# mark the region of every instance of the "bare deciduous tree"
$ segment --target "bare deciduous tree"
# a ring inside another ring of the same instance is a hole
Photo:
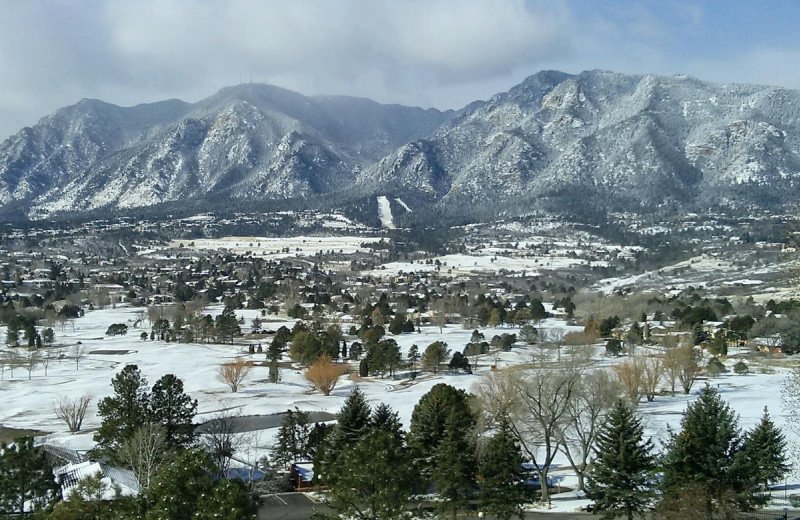
[[[633,357],[627,359],[620,364],[614,365],[613,369],[617,377],[624,389],[626,395],[633,405],[637,404],[641,396],[643,376],[645,368],[643,359],[639,357]]]
[[[576,388],[575,397],[569,404],[569,421],[562,434],[564,438],[561,447],[562,451],[569,461],[578,478],[578,490],[585,490],[585,477],[589,458],[598,432],[605,416],[617,400],[622,390],[620,383],[616,380],[604,369],[600,369],[581,375]]]
[[[84,359],[85,359],[88,354],[88,350],[82,343],[78,342],[77,344],[72,347],[70,353],[76,363],[76,370],[80,369],[79,368],[79,363]]]
[[[147,490],[155,474],[159,468],[169,457],[169,451],[166,439],[164,427],[158,424],[147,423],[138,427],[130,438],[123,442],[119,454],[121,459],[137,478],[141,491]]]
[[[477,390],[482,407],[488,418],[496,420],[505,417],[521,447],[532,462],[542,484],[541,499],[545,504],[549,502],[548,476],[550,467],[563,441],[563,432],[569,420],[570,405],[575,396],[580,373],[568,368],[558,371],[539,367],[531,371],[511,370],[499,371],[489,374],[479,385]]]
[[[218,375],[221,380],[228,385],[233,393],[237,392],[239,387],[252,369],[252,363],[239,356],[237,356],[234,361],[221,364],[218,368]]]
[[[689,394],[696,378],[701,369],[700,364],[700,354],[690,342],[688,342],[676,349],[677,360],[679,368],[678,377],[682,387],[684,394]]]
[[[665,350],[663,359],[664,371],[668,384],[669,384],[672,396],[675,396],[675,387],[678,380],[680,370],[679,355],[677,351],[678,342],[676,336],[665,336],[662,341],[662,344]]]
[[[41,363],[41,355],[39,351],[34,349],[28,349],[23,355],[21,359],[22,365],[26,368],[28,375],[28,380],[31,380],[32,375],[32,371]]]
[[[321,391],[325,396],[329,396],[336,386],[340,377],[348,371],[347,365],[337,365],[333,363],[330,357],[327,353],[323,353],[315,362],[311,364],[305,374],[305,378],[317,389]]]
[[[240,444],[244,439],[236,432],[235,423],[236,415],[231,410],[226,408],[216,414],[212,419],[198,427],[198,439],[201,446],[224,474],[229,469],[231,458],[240,449]]]
[[[643,369],[641,382],[642,388],[641,390],[648,402],[652,402],[655,398],[656,391],[664,370],[663,365],[663,358],[660,356],[649,356],[642,360]]]
[[[93,397],[89,394],[85,394],[76,400],[73,400],[66,396],[62,397],[60,401],[52,403],[52,407],[56,417],[67,425],[69,432],[74,433],[80,431],[81,426],[84,419],[87,408]]]

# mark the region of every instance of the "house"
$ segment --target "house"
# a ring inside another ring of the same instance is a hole
[[[76,463],[70,463],[55,470],[56,477],[61,485],[63,495],[66,501],[81,480],[99,475],[104,483],[109,484],[109,489],[103,499],[109,500],[115,497],[114,488],[118,488],[123,496],[134,496],[138,495],[140,488],[138,481],[132,471],[107,465],[93,461],[85,461]]]
[[[291,483],[298,492],[309,491],[312,489],[314,476],[313,462],[296,462],[291,464],[289,477]]]

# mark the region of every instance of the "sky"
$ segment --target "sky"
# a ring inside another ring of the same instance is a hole
[[[380,102],[449,109],[504,91],[540,70],[553,69],[574,73],[594,68],[626,73],[686,74],[709,81],[768,84],[800,89],[800,1],[689,0],[285,0],[0,0],[0,140],[58,109],[89,97],[124,106],[175,98],[195,103],[223,87],[251,81],[269,83],[310,95],[326,94],[368,97]]]

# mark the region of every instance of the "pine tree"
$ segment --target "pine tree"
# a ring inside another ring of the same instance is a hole
[[[490,512],[500,520],[508,520],[514,516],[524,518],[522,505],[528,498],[524,483],[523,459],[519,446],[507,421],[503,420],[494,436],[487,442],[484,455],[480,465],[481,483],[480,501],[484,509]]]
[[[104,451],[111,459],[119,449],[122,443],[133,435],[136,429],[147,421],[149,397],[147,393],[147,383],[136,365],[127,365],[112,380],[114,395],[103,398],[98,404],[98,415],[101,419],[101,426],[95,434],[94,439],[100,451]]]
[[[43,450],[35,448],[33,437],[28,436],[15,439],[14,443],[10,445],[4,443],[0,444],[0,514],[11,516],[15,514],[23,515],[26,510],[26,502],[28,511],[42,508],[52,504],[60,495],[59,486],[57,482]]]
[[[221,518],[240,520],[252,518],[255,513],[256,504],[243,486],[232,484],[224,479],[214,479],[213,474],[217,469],[207,455],[200,449],[189,449],[179,454],[173,461],[160,468],[145,496],[147,510],[144,516],[145,520],[171,520]]]
[[[615,518],[623,513],[629,520],[633,519],[635,513],[643,513],[653,502],[655,486],[654,470],[655,462],[652,453],[652,440],[644,440],[641,420],[634,414],[624,401],[619,399],[610,412],[604,425],[598,434],[595,446],[596,458],[589,474],[588,485],[589,496],[594,500],[595,509],[603,513],[603,518]]]
[[[357,386],[347,398],[345,402],[337,415],[337,426],[335,434],[335,444],[340,447],[355,443],[368,429],[370,422],[370,408],[362,391]]]
[[[475,448],[471,439],[469,430],[465,430],[461,426],[462,421],[457,412],[453,411],[447,418],[444,435],[436,451],[432,476],[435,483],[436,492],[443,501],[438,509],[443,512],[450,511],[455,519],[459,510],[462,510],[475,495],[477,490],[476,474],[477,470],[477,463],[475,455]]]
[[[187,447],[194,438],[194,427],[192,423],[197,410],[197,400],[193,400],[185,393],[182,380],[171,374],[165,374],[153,386],[149,402],[149,420],[164,427],[165,441],[170,448]]]
[[[393,411],[390,406],[384,403],[380,403],[374,410],[370,419],[370,427],[391,433],[402,438],[403,436],[402,426],[400,422],[398,413]]]
[[[742,451],[746,461],[746,466],[757,473],[756,481],[763,485],[765,489],[769,489],[769,483],[781,480],[788,472],[790,468],[786,458],[787,443],[781,429],[775,426],[769,415],[767,407],[765,407],[763,416],[759,424],[745,434]]]
[[[742,441],[736,415],[714,389],[707,385],[701,389],[697,400],[688,405],[681,421],[681,432],[671,434],[664,463],[663,485],[666,498],[677,496],[687,489],[702,493],[703,513],[710,518],[716,509],[724,510],[731,501],[747,504],[755,501],[755,484],[753,472],[747,468],[741,449]]]
[[[328,498],[326,505],[344,517],[357,518],[364,520],[399,519],[404,517],[412,488],[412,473],[405,447],[400,438],[392,432],[377,428],[371,428],[360,437],[351,445],[345,446],[337,455],[334,461],[326,466],[325,483],[329,488]]]
[[[420,474],[423,480],[431,481],[431,468],[439,447],[447,432],[447,420],[455,421],[458,430],[466,433],[471,431],[476,421],[470,406],[469,394],[464,391],[443,383],[439,383],[423,396],[413,410],[409,431],[409,446],[412,452]]]
[[[281,463],[286,466],[294,462],[304,461],[309,458],[307,447],[309,440],[310,429],[308,413],[295,408],[295,410],[287,409],[284,415],[280,429],[277,436],[277,443],[273,450],[273,459],[277,462]]]

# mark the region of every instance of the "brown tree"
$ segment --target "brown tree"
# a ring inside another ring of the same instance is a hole
[[[607,413],[618,399],[622,389],[620,383],[603,368],[582,374],[577,385],[574,399],[569,402],[569,419],[562,433],[563,439],[561,445],[562,451],[569,461],[578,478],[578,490],[585,490],[585,476],[587,471],[588,459],[593,455],[592,448]]]
[[[495,424],[502,420],[506,421],[523,451],[533,463],[534,469],[542,482],[541,499],[542,503],[549,503],[549,490],[546,484],[550,467],[564,440],[563,432],[570,419],[570,405],[575,398],[580,373],[569,368],[558,371],[540,368],[527,372],[512,370],[496,371],[486,376],[475,390],[487,419]]]
[[[642,391],[648,402],[652,402],[655,398],[657,387],[664,371],[662,356],[649,356],[642,360],[643,368],[641,386],[642,384]]]
[[[326,353],[322,353],[315,362],[311,364],[305,374],[305,378],[317,389],[321,391],[325,396],[329,396],[336,386],[340,377],[349,371],[347,365],[338,365],[333,363],[330,356]]]
[[[218,375],[221,380],[228,385],[231,390],[231,392],[236,393],[239,387],[252,369],[252,363],[239,356],[237,356],[234,361],[221,364],[218,368]]]
[[[681,384],[684,394],[689,394],[694,383],[701,369],[700,364],[700,354],[689,341],[676,350],[677,362],[679,367],[678,378]]]
[[[631,357],[621,363],[614,366],[613,369],[617,377],[624,389],[626,395],[630,401],[634,405],[639,402],[641,396],[645,367],[644,359],[637,357]]]

